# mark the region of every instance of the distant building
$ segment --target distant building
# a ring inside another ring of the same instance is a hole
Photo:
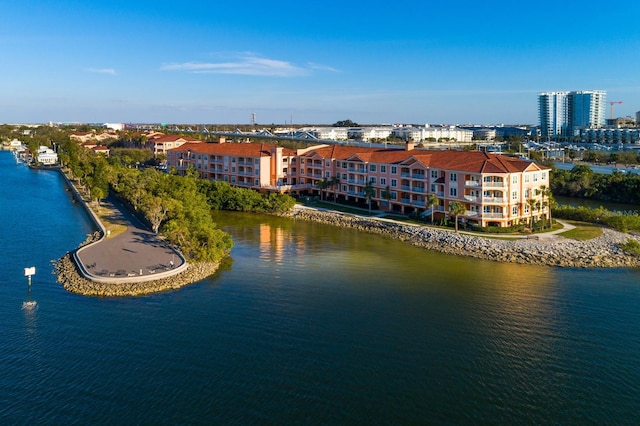
[[[121,131],[125,129],[125,124],[123,123],[104,123],[103,126],[108,129],[110,129],[114,131]]]
[[[200,143],[201,141],[194,138],[177,135],[171,135],[157,134],[148,138],[148,145],[155,155],[164,154],[171,149],[177,148],[186,143]]]
[[[40,146],[37,153],[36,158],[37,162],[46,165],[54,165],[58,163],[58,155],[51,149],[45,146]]]
[[[581,129],[596,128],[605,126],[605,104],[606,92],[598,90],[590,91],[571,91],[543,92],[538,95],[539,123],[540,136],[544,138],[553,138],[570,137],[578,135]]]

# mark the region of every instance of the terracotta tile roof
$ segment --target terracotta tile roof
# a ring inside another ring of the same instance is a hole
[[[360,161],[390,164],[411,163],[418,161],[427,167],[448,170],[465,171],[475,173],[506,173],[521,172],[533,168],[539,170],[548,170],[548,167],[539,166],[532,162],[512,157],[476,151],[428,150],[413,150],[409,151],[391,148],[385,149],[334,145],[309,151],[303,156],[310,157],[318,155],[324,158],[334,158],[340,160]]]
[[[179,147],[168,150],[171,152],[180,152],[189,151],[206,154],[230,155],[254,157],[271,155],[270,149],[277,146],[269,144],[245,143],[201,143],[186,143]],[[296,151],[289,149],[283,148],[283,156],[296,156]]]
[[[427,150],[408,150],[389,148],[373,148],[337,145],[323,146],[316,149],[312,149],[299,156],[305,158],[330,158],[343,161],[357,161],[387,164],[403,164],[410,165],[417,162],[428,168],[475,173],[509,173],[536,170],[549,170],[549,168],[522,159],[477,151]],[[213,154],[247,156],[265,156],[270,155],[270,149],[277,146],[263,143],[202,143],[187,143],[169,151],[184,151],[189,150],[195,152]],[[283,155],[288,156],[296,156],[296,151],[284,148]]]
[[[149,140],[150,142],[157,143],[161,143],[176,142],[180,141],[197,143],[195,142],[202,142],[199,140],[194,138],[177,135],[158,135]]]

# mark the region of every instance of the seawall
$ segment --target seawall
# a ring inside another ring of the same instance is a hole
[[[503,262],[565,267],[595,268],[634,267],[640,266],[640,259],[623,251],[620,246],[632,238],[640,241],[637,237],[605,228],[601,237],[585,241],[581,241],[559,237],[548,239],[535,240],[531,239],[503,240],[465,234],[424,226],[410,225],[329,211],[297,207],[286,215],[298,220],[312,221],[336,226],[353,228],[365,232],[374,233],[404,241],[416,246],[449,254]]]

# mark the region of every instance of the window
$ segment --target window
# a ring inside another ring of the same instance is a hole
[[[517,195],[518,195],[517,191],[513,191],[512,194],[512,200],[517,200]]]
[[[369,171],[372,172],[376,172],[377,168],[375,164],[370,164],[369,167]]]
[[[391,192],[392,198],[393,200],[397,200],[397,193],[395,192]]]
[[[457,197],[457,188],[450,188],[450,194],[448,194],[452,197]]]
[[[436,179],[438,178],[438,174],[437,170],[431,170],[431,177],[432,179]]]
[[[483,213],[491,213],[491,206],[483,206]]]
[[[397,180],[395,179],[391,179],[391,187],[397,187]]]
[[[232,157],[231,159],[232,163],[235,163],[236,161],[236,157]]]
[[[512,182],[513,184],[517,184],[518,182],[518,177],[519,176],[516,175],[512,176]]]
[[[450,181],[453,182],[457,182],[457,173],[450,173]]]
[[[347,162],[342,162],[342,168],[347,168]]]
[[[329,178],[330,177],[330,173],[329,171],[325,171],[325,178]]]
[[[546,172],[542,172],[541,175],[541,180],[546,180]]]
[[[256,158],[254,161],[254,164],[257,164],[255,165],[259,164],[259,159]],[[287,161],[286,157],[284,160],[283,158],[283,162],[286,162]]]
[[[386,173],[386,165],[381,165],[380,168],[380,172],[382,173]]]
[[[524,207],[524,213],[527,214],[529,213],[529,208],[530,208],[529,204],[525,204]]]
[[[385,184],[386,186],[386,178],[381,178],[380,180],[380,184],[384,186]]]
[[[257,179],[254,180],[254,185],[257,186],[259,186],[259,180]]]
[[[529,178],[530,178],[529,174],[525,174],[524,177],[524,182],[527,183],[529,182]]]
[[[374,184],[376,184],[376,177],[370,177],[369,179],[369,183]]]
[[[344,173],[342,175],[342,180],[347,180],[347,175],[348,174]]]
[[[325,160],[325,165],[326,167],[330,167],[331,163],[330,165],[330,160]]]
[[[436,191],[436,186],[435,184],[431,184],[430,187],[430,191],[433,193],[437,192]]]
[[[538,175],[539,174],[535,173],[533,175],[533,181],[536,182],[538,181]]]
[[[525,199],[529,199],[530,197],[530,189],[526,189],[524,194],[525,198]]]
[[[397,174],[397,167],[395,166],[391,166],[391,173],[393,174]]]
[[[517,216],[518,214],[518,208],[517,206],[513,206],[512,209],[512,216]]]

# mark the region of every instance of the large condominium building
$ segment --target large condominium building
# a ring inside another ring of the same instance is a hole
[[[405,149],[382,149],[336,145],[320,145],[296,151],[261,143],[187,143],[167,152],[168,167],[182,173],[193,166],[204,179],[217,180],[265,192],[283,192],[327,196],[339,202],[366,205],[368,189],[373,189],[372,208],[403,214],[429,214],[433,210],[436,218],[446,215],[452,202],[456,201],[465,205],[466,211],[462,218],[482,226],[510,226],[547,216],[549,211],[543,187],[549,188],[549,169],[521,159],[475,151],[432,151],[413,149],[413,143],[408,143]],[[437,196],[437,204],[431,207],[427,202],[429,194]]]
[[[538,98],[539,119],[541,136],[547,138],[569,137],[578,135],[580,130],[603,127],[605,123],[605,104],[606,92],[597,90],[591,91],[569,91],[547,92],[539,93]]]

